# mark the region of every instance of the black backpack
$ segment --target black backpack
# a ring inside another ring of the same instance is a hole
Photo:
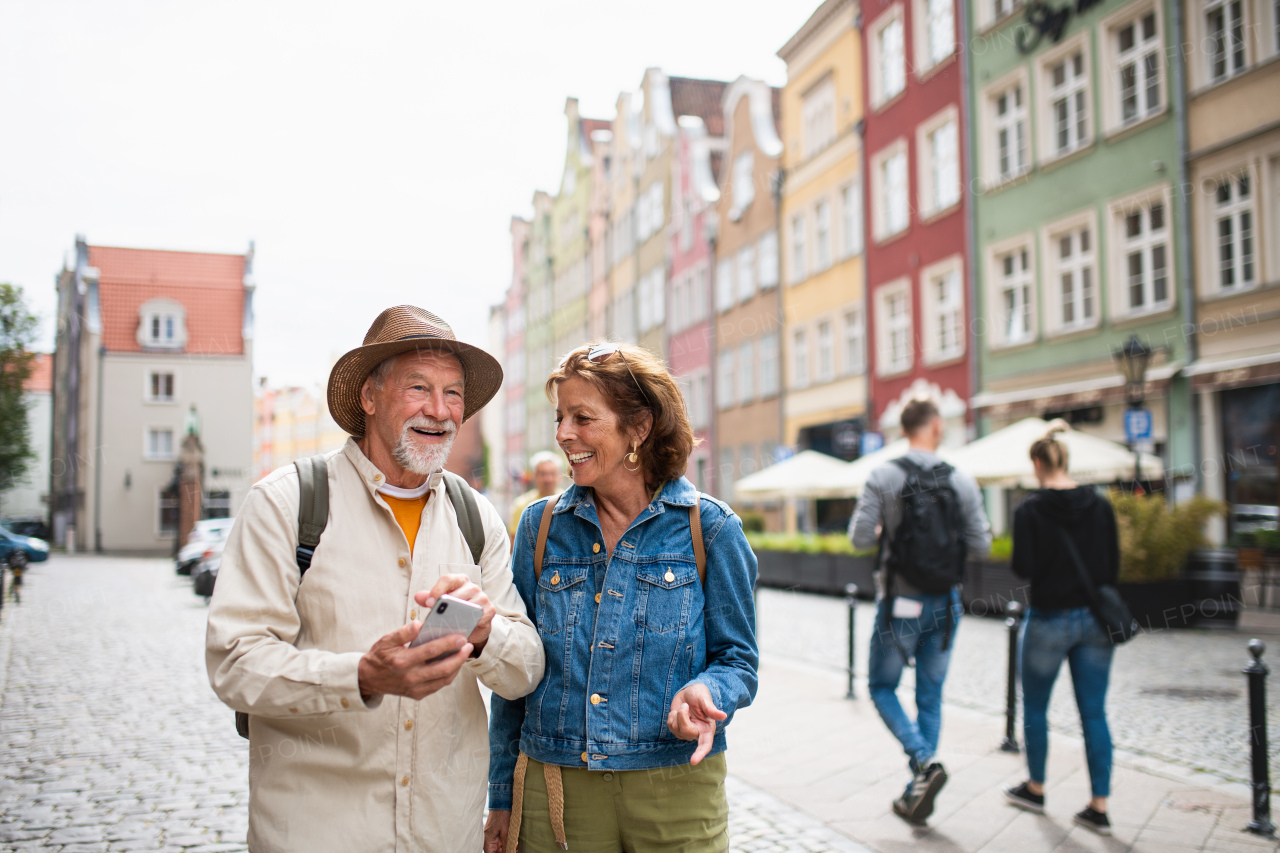
[[[906,479],[900,495],[902,517],[890,541],[891,548],[886,567],[889,578],[900,577],[924,594],[943,594],[962,581],[965,563],[966,547],[961,532],[962,520],[958,496],[951,484],[952,467],[945,464],[926,470],[907,457],[892,460],[904,472]]]
[[[328,520],[329,500],[327,459],[324,454],[294,461],[300,480],[299,528],[299,543],[294,554],[301,576],[305,576]],[[447,495],[455,510],[459,526],[468,545],[474,564],[479,565],[485,542],[485,532],[473,490],[463,478],[445,470],[443,474]],[[242,712],[235,712],[236,731],[244,738],[249,739],[249,714]]]

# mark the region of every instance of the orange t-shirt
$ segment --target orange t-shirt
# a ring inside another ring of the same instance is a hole
[[[415,498],[400,498],[392,496],[383,492],[382,496],[392,511],[397,522],[404,533],[412,555],[417,533],[420,526],[422,514],[429,496],[425,494]]]

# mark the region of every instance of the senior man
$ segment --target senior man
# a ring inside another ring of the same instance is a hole
[[[486,714],[477,682],[512,700],[528,694],[543,676],[542,644],[512,583],[506,527],[493,505],[475,495],[483,527],[483,549],[476,565],[440,473],[459,426],[491,399],[501,385],[501,368],[489,354],[456,340],[446,322],[419,307],[399,306],[379,314],[361,345],[338,360],[329,378],[328,403],[334,420],[352,436],[341,450],[327,455],[329,518],[304,576],[294,553],[299,543],[300,476],[294,465],[275,471],[252,487],[227,542],[208,619],[206,658],[212,688],[227,705],[249,715],[250,760],[249,847],[255,853],[294,851],[480,851],[489,757]],[[484,615],[471,637],[451,636],[409,648],[431,606],[446,592],[484,607]]]
[[[547,451],[540,451],[530,456],[529,469],[532,474],[534,487],[517,497],[512,506],[508,528],[509,533],[514,537],[524,510],[535,501],[552,495],[562,491],[561,484],[563,477],[563,456]]]

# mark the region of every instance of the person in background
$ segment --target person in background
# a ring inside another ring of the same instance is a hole
[[[1020,658],[1024,713],[1024,731],[1029,779],[1004,793],[1008,801],[1024,809],[1043,814],[1048,742],[1047,713],[1053,687],[1064,660],[1068,662],[1082,725],[1092,798],[1086,807],[1073,817],[1076,823],[1105,836],[1111,832],[1107,809],[1112,761],[1112,743],[1104,708],[1114,647],[1089,608],[1090,594],[1080,573],[1086,572],[1096,586],[1116,583],[1119,569],[1118,530],[1112,505],[1092,487],[1079,485],[1067,475],[1068,449],[1056,436],[1068,428],[1064,422],[1054,421],[1046,435],[1031,446],[1030,454],[1040,489],[1025,499],[1014,513],[1012,571],[1030,582],[1030,604],[1023,627]]]
[[[515,499],[512,506],[508,528],[510,535],[514,537],[522,514],[529,505],[538,499],[547,497],[559,491],[563,474],[563,462],[560,456],[550,451],[540,451],[530,456],[529,467],[533,480],[533,487]]]
[[[899,423],[910,445],[906,455],[872,471],[850,523],[849,533],[855,547],[865,549],[878,545],[876,630],[872,634],[869,665],[869,692],[880,716],[907,754],[911,777],[904,794],[893,803],[893,812],[910,823],[922,824],[932,812],[934,800],[948,778],[942,764],[935,760],[941,727],[942,692],[961,609],[959,586],[966,558],[984,556],[990,551],[991,535],[976,482],[968,475],[953,469],[936,454],[945,429],[936,405],[929,399],[913,399],[904,406]],[[916,720],[910,719],[896,695],[904,665],[915,664]]]

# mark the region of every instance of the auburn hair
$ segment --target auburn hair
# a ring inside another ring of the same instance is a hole
[[[1060,433],[1066,432],[1069,428],[1066,422],[1061,419],[1055,419],[1050,423],[1044,436],[1033,443],[1029,452],[1030,458],[1034,461],[1039,461],[1046,472],[1066,471],[1068,464],[1068,451],[1065,443],[1058,440],[1056,436]]]
[[[597,362],[589,361],[588,355],[594,344],[588,344],[570,351],[546,380],[545,393],[554,403],[557,384],[574,377],[580,377],[598,389],[618,419],[619,432],[630,435],[641,428],[647,415],[653,416],[650,431],[638,451],[646,483],[651,487],[677,479],[684,474],[690,454],[696,443],[680,389],[661,360],[647,350],[637,346],[621,344],[617,352]]]

